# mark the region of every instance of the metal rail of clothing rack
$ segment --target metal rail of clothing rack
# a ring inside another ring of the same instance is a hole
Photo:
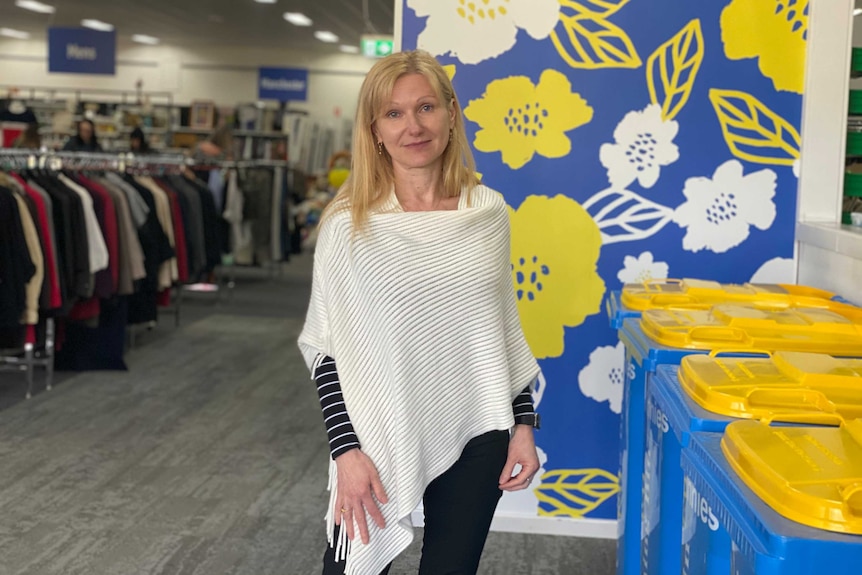
[[[36,367],[45,369],[46,375],[46,390],[51,391],[53,383],[54,363],[54,342],[55,334],[54,321],[51,317],[46,322],[46,336],[43,348],[38,348],[33,342],[26,342],[22,348],[14,349],[0,350],[0,372],[24,372],[27,383],[26,399],[32,398],[35,371]]]

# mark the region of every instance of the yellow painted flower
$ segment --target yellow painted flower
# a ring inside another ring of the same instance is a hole
[[[513,169],[519,169],[531,160],[535,154],[550,158],[565,157],[571,150],[571,141],[565,133],[592,121],[593,110],[579,94],[572,92],[572,87],[566,76],[555,70],[548,69],[543,72],[537,86],[526,76],[516,76],[495,80],[488,84],[482,98],[471,101],[464,112],[468,119],[479,124],[482,129],[477,133],[474,143],[476,149],[483,152],[502,151],[502,161]]]
[[[511,210],[512,256],[512,273],[521,321],[527,341],[534,355],[539,359],[562,356],[564,348],[564,327],[574,327],[582,324],[586,317],[599,311],[606,285],[597,273],[597,264],[602,242],[599,229],[587,212],[575,201],[561,194],[551,198],[540,196],[529,196],[516,211]]]
[[[808,0],[734,0],[723,11],[721,17],[722,36],[726,56],[732,60],[758,58],[761,73],[772,80],[775,88],[802,94],[803,90],[805,51],[808,23]]]

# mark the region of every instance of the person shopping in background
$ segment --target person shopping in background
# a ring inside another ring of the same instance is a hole
[[[17,137],[13,144],[13,148],[37,150],[41,148],[41,137],[39,133],[39,127],[38,123],[32,122],[27,125],[26,129]]]
[[[151,150],[145,135],[143,131],[140,127],[136,127],[130,134],[130,152],[137,154],[145,154],[150,153]]]
[[[101,152],[102,148],[98,142],[95,129],[95,124],[90,119],[83,119],[78,123],[76,135],[71,137],[66,143],[63,148],[64,151],[97,152]]]
[[[423,501],[425,526],[420,575],[476,573],[493,515],[503,491],[526,489],[539,467],[533,432],[538,422],[530,392],[539,370],[524,337],[517,310],[511,271],[509,213],[502,195],[478,183],[459,104],[447,74],[431,55],[420,51],[392,54],[373,65],[361,88],[356,118],[351,173],[322,218],[315,254],[311,299],[299,346],[316,382],[332,455],[324,575],[375,575],[388,572],[391,561],[413,541],[410,513]]]

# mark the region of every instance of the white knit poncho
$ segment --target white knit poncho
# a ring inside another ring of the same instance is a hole
[[[370,544],[364,545],[358,537],[351,543],[332,541],[337,484],[335,463],[330,464],[331,499],[326,516],[330,545],[338,545],[337,554],[346,558],[346,575],[376,575],[413,541],[411,513],[421,500],[426,486],[454,463],[469,440],[488,431],[510,429],[514,424],[511,401],[538,375],[538,366],[525,340],[518,315],[511,275],[509,213],[501,194],[480,185],[469,194],[462,192],[457,211],[403,212],[394,195],[369,217],[366,232],[354,234],[348,212],[335,213],[325,221],[316,247],[311,300],[299,345],[310,370],[321,353],[335,358],[346,407],[365,454],[374,462],[390,501],[381,508],[387,527],[383,531],[369,518]]]

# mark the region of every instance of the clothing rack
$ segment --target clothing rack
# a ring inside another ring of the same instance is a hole
[[[194,170],[245,170],[270,169],[275,175],[276,181],[291,185],[294,180],[293,174],[295,170],[287,160],[273,159],[252,159],[232,160],[221,158],[213,158],[197,156]],[[281,237],[273,236],[273,242],[271,250],[272,259],[259,265],[268,270],[270,277],[281,276],[283,272],[282,263],[290,260],[290,250],[282,246],[276,247],[275,242],[281,242]],[[235,283],[235,275],[233,267],[247,265],[247,262],[239,262],[227,265],[229,277],[226,283],[229,299]],[[287,228],[292,230],[292,223],[288,220],[285,224]],[[289,200],[290,196],[285,191],[281,197]],[[218,295],[220,290],[213,290]]]
[[[175,177],[189,174],[188,170],[271,169],[279,176],[281,182],[290,172],[288,162],[279,160],[248,160],[230,161],[187,156],[180,154],[149,154],[137,156],[129,153],[118,153],[0,149],[0,170],[14,172],[81,172],[81,177],[93,178],[88,172],[118,172],[130,176]],[[27,373],[28,383],[27,397],[32,394],[34,368],[44,367],[48,373],[48,388],[51,388],[54,363],[55,326],[53,320],[48,319],[49,324],[42,334],[48,333],[43,352],[41,340],[38,349],[32,343],[13,350],[0,350],[0,365],[3,371],[18,371]],[[231,260],[224,260],[212,270],[213,284],[196,284],[182,279],[170,287],[172,295],[169,306],[160,308],[159,312],[175,315],[175,326],[179,325],[184,298],[190,293],[211,293],[219,303],[226,294],[228,301],[232,300],[236,279],[236,267]],[[126,349],[134,347],[141,330],[151,328],[154,323],[137,321],[126,326]],[[280,273],[281,262],[285,252],[273,252],[283,254],[261,264],[274,273]]]
[[[53,318],[47,318],[44,349],[38,350],[32,341],[26,341],[22,348],[0,350],[0,372],[24,372],[27,383],[26,399],[32,398],[35,372],[36,368],[44,368],[46,373],[46,389],[50,391],[53,385],[54,360],[55,327]],[[12,149],[0,149],[0,169],[34,169],[39,167],[38,156],[31,151]]]
[[[195,162],[190,158],[176,154],[148,155],[136,156],[130,153],[117,154],[97,152],[80,152],[66,151],[46,152],[30,150],[0,149],[0,169],[38,169],[59,170],[114,171],[137,173],[141,171],[164,173],[181,173],[183,169],[194,166]]]
[[[158,154],[137,156],[131,153],[76,152],[70,151],[35,152],[31,150],[8,150],[0,150],[0,168],[11,169],[38,169],[80,171],[112,171],[123,172],[135,175],[159,175],[180,174],[185,169],[196,164],[191,158],[175,154]],[[28,360],[33,354],[25,349],[23,361],[10,360],[5,362],[28,372],[28,398],[31,394],[32,380],[32,368],[27,366],[46,364],[50,375],[53,371],[53,357]],[[161,309],[162,313],[174,314],[176,327],[180,324],[182,296],[182,286],[177,286],[173,306]],[[130,347],[134,347],[135,337],[133,327],[129,326],[128,342]],[[53,321],[51,327],[51,340],[47,342],[53,353]],[[48,389],[52,388],[49,375]]]
[[[56,172],[79,172],[82,177],[92,178],[103,172],[125,174],[132,177],[145,176],[173,178],[187,174],[187,170],[195,166],[195,161],[190,157],[180,154],[157,154],[135,155],[128,153],[119,153],[0,149],[0,171],[19,173],[47,174]],[[27,374],[27,398],[33,394],[35,368],[45,368],[47,373],[47,388],[51,390],[55,363],[60,357],[59,351],[55,355],[56,337],[61,327],[55,319],[43,317],[38,339],[34,336],[37,330],[28,327],[27,336],[19,343],[12,342],[11,348],[0,348],[0,371],[13,371]],[[184,282],[179,284],[174,277],[174,283],[170,288],[172,293],[170,305],[160,308],[159,313],[175,314],[175,325],[179,326]],[[127,341],[134,345],[137,328],[152,325],[145,322],[136,322],[125,325]]]
[[[264,167],[289,169],[289,163],[285,160],[277,160],[254,159],[250,160],[223,160],[217,163],[218,167],[227,169],[234,168],[251,168]]]

